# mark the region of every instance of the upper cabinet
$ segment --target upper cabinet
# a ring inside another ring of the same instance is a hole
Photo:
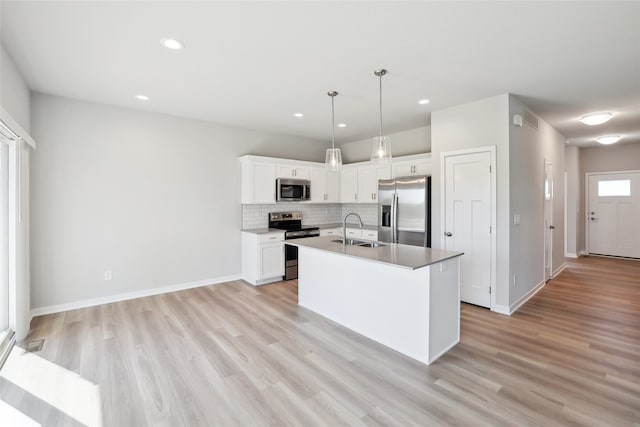
[[[327,171],[324,167],[309,168],[311,184],[311,203],[340,203],[340,173],[338,172]]]
[[[401,157],[393,160],[392,165],[392,177],[396,177],[418,175],[430,175],[432,170],[432,164],[431,153],[427,153],[411,156]]]
[[[264,157],[247,155],[240,158],[242,169],[242,193],[241,200],[243,204],[275,204],[275,178],[307,179],[311,181],[311,203],[377,203],[378,181],[394,177],[417,175],[430,175],[432,170],[431,153],[416,155],[394,158],[391,165],[376,165],[369,162],[356,163],[343,166],[342,172],[332,172],[326,170],[323,163],[310,162]]]
[[[277,178],[290,178],[303,179],[310,180],[310,171],[309,167],[302,167],[288,164],[284,165],[280,164],[277,167]]]
[[[276,164],[255,159],[249,156],[240,157],[242,170],[241,191],[241,204],[271,204],[275,203],[275,192]]]

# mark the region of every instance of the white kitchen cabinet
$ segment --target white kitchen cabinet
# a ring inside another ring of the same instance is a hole
[[[372,165],[368,166],[362,166],[358,168],[358,203],[377,203],[378,181],[382,179],[387,179],[391,178],[391,167],[388,165]]]
[[[341,192],[341,199],[342,203],[358,203],[358,167],[349,167],[343,166],[340,182]]]
[[[242,232],[242,278],[248,282],[255,286],[282,280],[284,273],[285,256],[284,249],[284,231],[279,231],[261,234],[246,232]]]
[[[418,175],[430,175],[432,170],[432,164],[431,155],[429,152],[427,155],[409,156],[402,158],[398,158],[398,160],[394,160],[392,166],[393,172],[392,174],[394,178],[396,177]]]
[[[341,235],[341,229],[339,228],[332,228],[328,229],[320,229],[320,235],[321,237],[326,236],[335,236],[337,237]]]
[[[324,168],[310,168],[311,192],[311,203],[340,203],[340,172],[328,171]]]
[[[277,178],[285,178],[306,179],[310,179],[310,169],[307,167],[303,167],[294,165],[286,164],[278,165],[277,172]]]
[[[254,160],[249,156],[245,156],[241,158],[241,203],[246,204],[266,204],[275,203],[275,189],[276,167],[275,163]]]
[[[373,230],[347,227],[346,230],[347,238],[350,239],[368,240],[373,241],[378,241],[378,230]],[[342,236],[342,229],[338,229],[338,235]]]

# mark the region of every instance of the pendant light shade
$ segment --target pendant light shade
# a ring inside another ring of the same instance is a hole
[[[340,171],[342,168],[342,159],[341,152],[340,148],[335,148],[335,121],[334,98],[338,95],[338,91],[331,91],[326,94],[331,97],[332,117],[332,148],[326,149],[325,164],[325,169],[331,171]]]
[[[384,69],[379,69],[374,71],[374,75],[379,76],[379,95],[380,125],[379,129],[380,131],[379,136],[373,138],[371,146],[371,153],[370,160],[375,163],[380,164],[388,164],[392,161],[391,144],[391,139],[387,136],[383,136],[382,129],[382,78],[388,71]]]

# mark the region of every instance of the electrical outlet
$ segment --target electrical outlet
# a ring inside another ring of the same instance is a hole
[[[105,270],[104,273],[104,280],[107,281],[113,280],[112,279],[112,271],[110,270]]]
[[[514,288],[517,284],[517,274],[514,274],[512,284],[512,285]]]
[[[520,225],[520,214],[515,214],[513,217],[513,221],[514,225]]]

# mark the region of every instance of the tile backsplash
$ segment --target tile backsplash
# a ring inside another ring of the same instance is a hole
[[[277,204],[253,205],[242,205],[242,227],[245,229],[264,228],[268,227],[268,216],[269,212],[299,211],[303,213],[303,224],[308,225],[317,225],[333,223],[339,223],[342,219],[342,204],[313,204],[291,203],[279,203]]]
[[[342,211],[340,221],[340,223],[346,214],[353,212],[359,214],[363,221],[365,225],[369,226],[373,226],[377,225],[378,221],[378,204],[342,204]],[[349,223],[358,221],[354,218],[350,218]]]

